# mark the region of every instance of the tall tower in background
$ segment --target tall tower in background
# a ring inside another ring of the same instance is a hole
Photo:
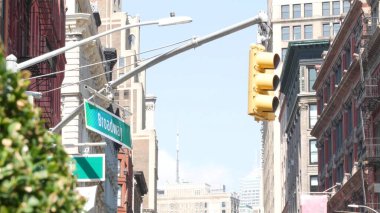
[[[157,145],[158,143],[154,126],[154,113],[156,97],[146,97],[146,85],[145,70],[117,87],[114,95],[119,104],[130,111],[132,115],[126,118],[126,122],[130,124],[131,130],[133,153],[128,154],[128,158],[132,158],[133,172],[143,172],[148,189],[148,194],[144,196],[142,212],[156,212],[157,201],[156,194],[157,190],[158,150]],[[102,44],[109,50],[109,54],[118,54],[118,60],[110,77],[114,80],[136,67],[141,60],[139,56],[140,50],[140,27],[135,27],[108,35],[102,38]],[[128,16],[127,13],[121,11],[122,5],[120,0],[92,0],[98,4],[99,11],[103,27],[99,28],[99,32],[105,31],[128,24],[132,24],[140,22],[139,17]],[[123,192],[132,187],[133,181],[126,183],[126,186],[122,185],[121,190]],[[122,202],[132,202],[127,199],[125,200],[122,192]],[[123,152],[128,153],[129,149]]]
[[[180,183],[179,170],[179,131],[177,128],[177,132],[176,139],[177,139],[176,144],[176,183]]]

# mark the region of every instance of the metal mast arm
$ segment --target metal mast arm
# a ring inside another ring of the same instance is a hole
[[[181,53],[217,39],[241,30],[246,28],[255,24],[263,23],[268,21],[267,14],[261,13],[254,17],[233,25],[212,33],[200,38],[195,38],[187,44],[177,48],[170,51],[145,62],[131,70],[114,81],[111,81],[109,85],[113,88],[115,88],[129,79],[142,71],[159,63],[165,60]],[[63,120],[50,130],[56,133],[60,131],[67,123],[80,113],[83,108],[83,104],[80,104],[71,114],[66,117],[62,119]],[[99,92],[102,92],[106,89],[102,88]]]

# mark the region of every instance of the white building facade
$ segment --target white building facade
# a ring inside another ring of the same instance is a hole
[[[163,190],[158,193],[158,206],[157,211],[160,212],[185,213],[192,213],[196,212],[209,213],[238,213],[239,199],[237,195],[238,194],[225,192],[225,188],[219,189],[211,189],[210,185],[206,184],[178,183],[173,184],[167,184],[164,190]]]
[[[115,212],[117,208],[116,202],[117,192],[117,155],[118,145],[96,133],[86,129],[85,122],[84,113],[80,113],[65,126],[62,129],[62,142],[67,152],[72,155],[93,154],[105,154],[105,181],[90,181],[78,183],[77,191],[89,199],[84,209],[89,212]],[[65,56],[67,61],[65,75],[62,85],[61,93],[62,113],[63,118],[70,114],[83,103],[84,99],[90,98],[91,94],[84,87],[85,84],[94,89],[98,90],[104,87],[107,83],[106,73],[108,65],[104,66],[98,62],[106,60],[100,40],[96,39],[91,43],[74,48],[66,52]],[[89,0],[67,0],[66,3],[67,10],[66,15],[66,46],[97,34],[100,23]],[[108,108],[109,104],[103,100],[95,98],[91,101],[104,108]],[[107,146],[95,146],[87,147],[77,146],[83,143],[92,143],[105,142]],[[94,76],[99,76],[95,78],[90,78]]]

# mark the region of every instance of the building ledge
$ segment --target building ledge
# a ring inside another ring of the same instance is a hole
[[[66,21],[75,21],[79,20],[88,21],[88,23],[91,19],[91,15],[93,14],[83,13],[75,13],[73,14],[66,14]]]
[[[335,114],[339,113],[339,109],[340,109],[345,100],[345,95],[347,95],[347,91],[357,83],[358,77],[360,73],[356,70],[359,70],[359,61],[354,61],[348,69],[347,73],[344,75],[342,80],[339,84],[338,88],[335,90],[326,106],[324,108],[317,122],[311,132],[311,135],[317,137],[318,139],[328,126],[330,122],[335,116]]]

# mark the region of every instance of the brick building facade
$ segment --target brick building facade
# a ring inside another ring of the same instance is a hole
[[[9,1],[4,0],[0,2],[0,15],[1,37],[4,44],[6,56],[12,54],[16,56],[19,63],[59,48],[65,46],[65,0],[59,0],[52,1],[46,0],[15,0]],[[32,79],[28,90],[42,92],[43,94],[42,98],[34,101],[42,110],[42,117],[46,123],[46,127],[53,127],[61,120],[61,109],[60,105],[61,99],[61,94],[59,89],[53,90],[61,86],[63,79],[64,73],[58,74]],[[66,61],[64,53],[48,60],[42,62],[28,68],[31,72],[33,77],[58,71],[64,70]]]
[[[364,1],[356,0],[351,2],[351,9],[342,20],[342,25],[331,46],[319,71],[314,87],[317,92],[318,100],[317,109],[319,118],[311,133],[317,138],[318,154],[319,158],[318,163],[319,184],[320,192],[340,184],[342,185],[337,192],[332,195],[328,202],[328,212],[351,210],[347,205],[354,204],[364,205],[379,210],[379,170],[380,154],[378,145],[380,132],[379,125],[379,72],[379,60],[378,39],[379,29],[377,25],[379,16],[378,1]]]

